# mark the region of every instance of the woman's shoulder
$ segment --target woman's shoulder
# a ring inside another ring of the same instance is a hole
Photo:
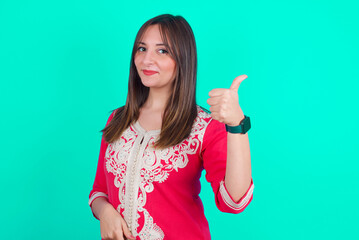
[[[201,106],[197,105],[197,116],[195,121],[197,122],[201,122],[204,121],[208,123],[212,120],[211,114],[210,111],[205,108]]]
[[[203,141],[206,139],[211,139],[219,133],[221,133],[225,132],[225,128],[224,124],[216,120],[211,118],[211,112],[207,110],[207,109],[197,105],[197,116],[193,125],[191,134],[192,136],[197,135],[197,137]]]
[[[122,106],[117,108],[116,108],[110,111],[110,113],[109,117],[112,118],[123,111],[124,110],[124,106]]]
[[[106,126],[111,122],[114,117],[122,111],[123,111],[124,107],[124,106],[120,107],[119,107],[110,111],[109,110]]]

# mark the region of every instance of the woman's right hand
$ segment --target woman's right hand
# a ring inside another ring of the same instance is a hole
[[[100,219],[101,236],[103,240],[124,240],[124,236],[129,239],[135,239],[135,238],[131,233],[129,230],[125,221],[122,217],[112,206],[110,206],[105,208],[103,213],[99,219]]]
[[[115,240],[136,239],[129,230],[125,221],[122,217],[110,203],[104,198],[101,197],[94,200],[92,204],[92,208],[94,213],[98,218],[100,220],[101,238],[105,240]]]

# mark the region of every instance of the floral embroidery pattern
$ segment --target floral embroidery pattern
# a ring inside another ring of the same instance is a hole
[[[115,175],[114,184],[119,190],[119,198],[120,204],[117,209],[120,213],[123,208],[123,213],[125,220],[133,223],[132,228],[132,234],[137,235],[142,239],[159,240],[163,239],[165,235],[161,228],[155,223],[153,218],[145,208],[147,200],[147,195],[153,191],[155,182],[162,183],[166,181],[173,170],[177,172],[188,164],[188,155],[195,154],[200,150],[204,132],[210,120],[209,114],[199,109],[198,115],[193,125],[190,136],[179,144],[175,146],[160,150],[155,150],[152,146],[156,140],[157,134],[146,138],[146,133],[142,134],[132,127],[132,126],[125,130],[121,138],[117,141],[108,145],[105,158],[107,171]],[[130,194],[130,192],[136,196],[135,202],[136,214],[132,215],[131,209],[125,209],[129,204],[133,204],[133,202],[126,204],[126,194]],[[145,139],[143,143],[147,146],[143,148],[134,148],[136,140],[140,135]],[[133,168],[139,169],[139,175],[133,176],[128,168],[129,164],[135,164]],[[144,219],[144,224],[140,232],[136,231],[139,226],[138,220],[142,215]],[[126,189],[126,183],[125,179],[130,179],[131,185],[130,189]],[[130,153],[136,149],[139,153]],[[137,154],[140,158],[137,162]],[[137,168],[136,164],[140,164]]]

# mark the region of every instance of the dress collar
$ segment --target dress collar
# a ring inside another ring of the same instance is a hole
[[[161,130],[161,129],[147,131],[140,125],[139,121],[136,121],[133,125],[134,129],[144,135],[148,135],[155,136],[160,134]]]

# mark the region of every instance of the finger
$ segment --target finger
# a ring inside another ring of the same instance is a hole
[[[124,222],[122,222],[123,234],[127,237],[125,238],[132,239],[134,240],[135,238],[131,233],[128,228],[126,223]]]
[[[230,87],[230,89],[237,91],[238,91],[238,89],[242,81],[248,77],[248,76],[244,74],[245,75],[241,75],[235,78],[232,83]]]
[[[221,109],[221,106],[219,105],[213,105],[215,106],[211,106],[209,109],[211,113],[212,115],[212,113],[219,114]]]
[[[132,232],[127,231],[129,232],[124,231],[124,234],[127,240],[128,239],[135,240],[135,237],[130,233]]]
[[[207,99],[207,103],[211,106],[215,105],[220,104],[222,97],[223,96],[217,96],[215,97],[211,97]]]
[[[122,231],[116,231],[114,236],[113,240],[124,240],[123,234]]]
[[[227,90],[222,88],[217,88],[215,89],[214,89],[209,92],[209,96],[211,97],[220,96]]]

